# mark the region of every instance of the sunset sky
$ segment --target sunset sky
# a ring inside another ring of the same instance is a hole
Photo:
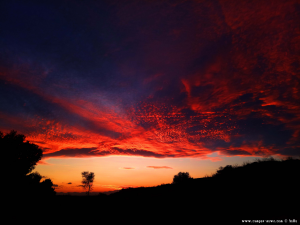
[[[44,153],[35,170],[58,185],[56,192],[83,192],[82,187],[78,187],[82,179],[81,171],[95,172],[94,192],[109,191],[127,187],[154,186],[172,182],[173,176],[179,172],[189,172],[195,179],[214,173],[218,167],[230,164],[241,164],[259,157],[273,156],[278,158],[291,156],[300,157],[300,2],[296,0],[262,0],[258,1],[220,0],[120,0],[76,1],[5,0],[0,2],[0,130],[4,133],[14,130],[25,135],[27,140],[40,146]]]

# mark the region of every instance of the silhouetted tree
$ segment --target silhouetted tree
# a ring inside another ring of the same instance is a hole
[[[18,133],[13,130],[4,136],[2,132],[0,132],[0,139],[1,153],[4,160],[9,163],[11,175],[10,176],[14,175],[14,178],[19,177],[24,177],[34,169],[36,164],[42,157],[43,153],[41,149],[37,145],[30,143],[27,140],[25,143],[25,136],[21,134],[16,134]]]
[[[173,181],[172,183],[174,184],[178,184],[183,183],[193,178],[189,175],[189,173],[187,172],[179,172],[178,174],[174,176]]]
[[[16,134],[18,133],[13,130],[5,135],[0,131],[0,147],[3,158],[9,167],[9,172],[3,174],[5,182],[9,184],[6,189],[14,194],[16,192],[22,195],[34,195],[36,196],[41,194],[44,195],[48,193],[50,195],[55,195],[54,186],[51,180],[46,181],[40,182],[43,177],[37,172],[29,174],[35,167],[37,162],[42,158],[43,153],[41,149],[36,145],[25,141],[25,136],[21,134]]]
[[[93,186],[94,177],[95,177],[94,173],[92,172],[89,173],[88,171],[86,172],[82,172],[82,176],[83,180],[82,179],[82,184],[81,186],[85,189],[87,189],[87,194],[89,195],[90,190],[92,190]]]

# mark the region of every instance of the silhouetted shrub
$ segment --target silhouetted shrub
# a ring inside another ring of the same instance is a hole
[[[179,172],[178,174],[174,176],[172,184],[180,184],[185,183],[193,178],[189,175],[189,173],[187,172]]]
[[[50,180],[52,179],[48,179],[44,180],[42,183],[41,181],[40,189],[43,195],[51,197],[51,196],[55,196],[56,194],[54,187],[54,185],[52,181]]]

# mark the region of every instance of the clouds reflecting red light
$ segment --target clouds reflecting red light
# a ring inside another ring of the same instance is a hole
[[[300,75],[300,53],[299,3],[295,1],[274,2],[230,1],[213,1],[166,1],[158,3],[131,1],[127,3],[94,5],[95,10],[107,7],[108,12],[100,17],[92,7],[85,11],[78,5],[73,4],[74,15],[70,12],[63,21],[59,17],[63,11],[57,11],[57,20],[67,24],[75,38],[69,40],[67,31],[56,29],[57,35],[47,39],[43,33],[32,36],[25,31],[23,40],[9,38],[5,35],[0,73],[1,96],[0,129],[5,132],[14,129],[26,135],[28,140],[44,148],[44,158],[63,157],[98,157],[110,155],[127,155],[162,158],[171,157],[199,157],[205,159],[207,154],[216,152],[229,156],[299,155],[300,139]],[[13,34],[21,29],[22,17],[15,16],[7,29]],[[90,16],[79,22],[75,15],[77,11]],[[27,24],[37,29],[40,25],[28,18]],[[87,35],[78,30],[85,26]],[[44,44],[49,42],[56,51]],[[42,27],[46,33],[50,32],[47,27]],[[36,15],[41,20],[46,19],[41,15]],[[72,28],[75,20],[78,27]]]

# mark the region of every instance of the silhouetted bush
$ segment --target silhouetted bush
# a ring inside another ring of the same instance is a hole
[[[182,184],[187,182],[193,178],[191,177],[190,176],[188,172],[179,172],[178,174],[174,176],[173,180],[173,184]]]
[[[53,181],[52,183],[51,179],[45,179],[42,183],[41,181],[40,189],[43,195],[50,196],[48,197],[55,196],[56,194],[56,192],[55,191]]]

